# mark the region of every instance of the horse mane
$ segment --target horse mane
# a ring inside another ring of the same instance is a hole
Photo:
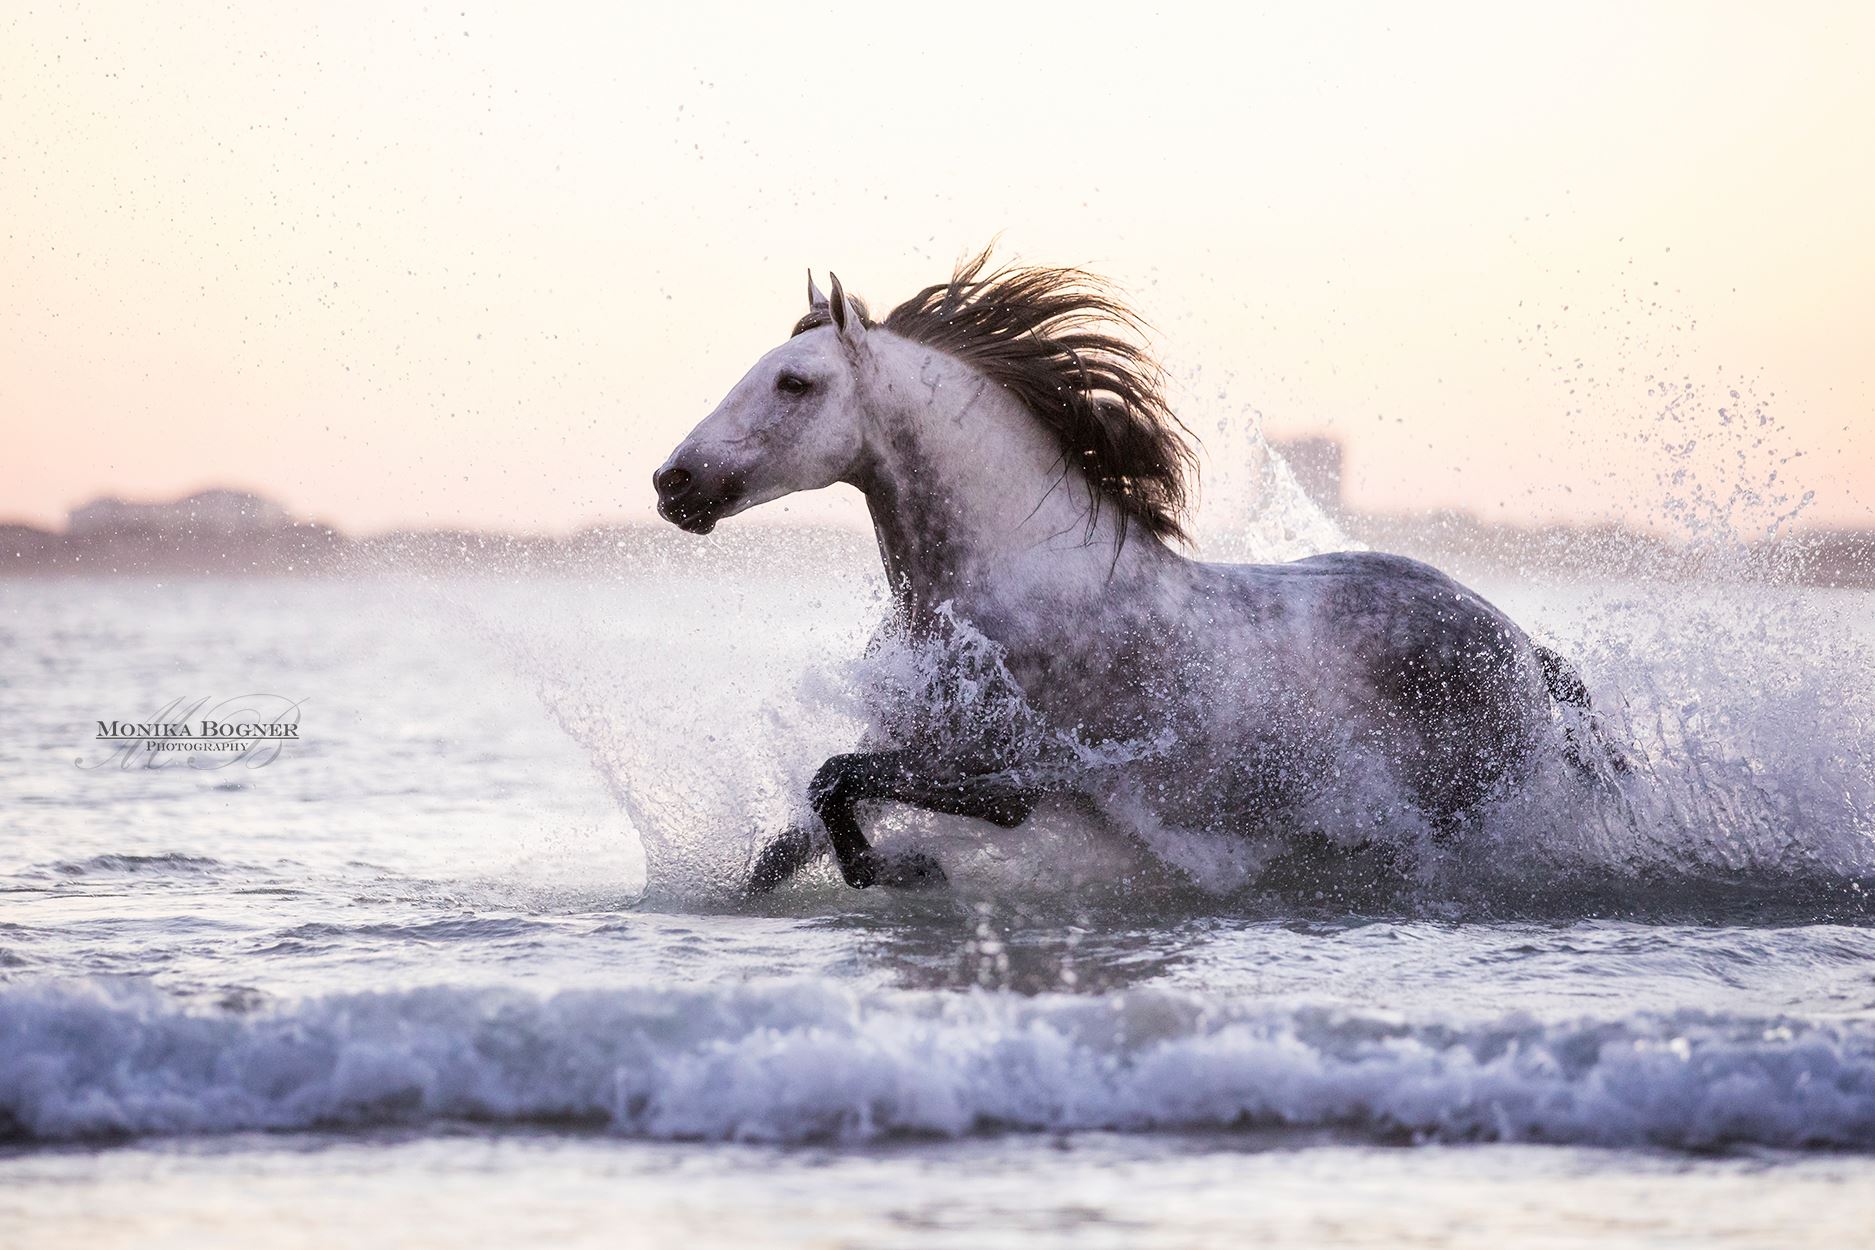
[[[890,311],[883,328],[963,360],[1012,393],[1059,442],[1063,464],[1079,468],[1088,482],[1090,534],[1105,503],[1118,508],[1121,544],[1131,522],[1164,540],[1189,541],[1183,522],[1194,488],[1196,460],[1189,433],[1162,395],[1162,374],[1142,343],[1145,324],[1099,277],[1078,269],[1009,265],[990,270],[987,249],[959,263],[948,282],[928,286]],[[821,304],[795,326],[795,334],[828,322],[828,310]]]

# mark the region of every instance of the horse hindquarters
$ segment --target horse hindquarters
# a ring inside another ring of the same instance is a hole
[[[1548,700],[1534,669],[1533,647],[1515,626],[1479,604],[1479,610],[1442,611],[1434,628],[1418,631],[1404,644],[1390,649],[1371,662],[1371,681],[1381,699],[1380,745],[1395,776],[1437,830],[1454,833],[1477,808],[1526,773],[1539,731],[1539,713],[1547,721]]]

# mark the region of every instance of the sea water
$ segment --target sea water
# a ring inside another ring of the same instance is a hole
[[[1875,906],[1870,903],[1869,595],[1743,587],[1484,586],[1507,611],[1574,654],[1638,766],[1601,808],[1570,808],[1571,829],[1514,814],[1376,903],[1197,879],[1138,844],[1106,845],[1062,815],[1010,834],[967,822],[902,822],[953,869],[947,891],[848,891],[823,867],[754,906],[735,895],[754,840],[795,816],[811,768],[858,734],[858,661],[881,606],[876,574],[811,561],[728,570],[616,569],[581,577],[121,578],[0,580],[0,1243],[10,1246],[617,1245],[1766,1245],[1869,1245],[1875,1225]],[[145,721],[176,700],[265,697],[297,707],[298,735],[269,759],[174,755],[155,767],[122,766],[96,722]]]

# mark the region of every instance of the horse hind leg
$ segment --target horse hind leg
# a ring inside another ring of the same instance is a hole
[[[1415,647],[1389,657],[1380,674],[1381,689],[1392,697],[1386,729],[1393,775],[1418,813],[1426,820],[1434,843],[1454,841],[1475,824],[1483,807],[1527,755],[1529,732],[1510,639],[1480,623],[1456,644],[1435,633]]]
[[[1533,709],[1517,685],[1489,678],[1487,668],[1463,680],[1449,680],[1442,688],[1444,697],[1421,705],[1429,745],[1413,780],[1419,806],[1432,824],[1435,841],[1449,841],[1475,823],[1487,802],[1529,775],[1550,711],[1540,703]],[[1548,698],[1562,711],[1562,754],[1569,764],[1591,780],[1630,771],[1628,756],[1604,735],[1578,671],[1567,660],[1547,648],[1532,644]],[[1508,667],[1496,675],[1507,677]]]
[[[1632,766],[1627,754],[1605,734],[1591,703],[1588,690],[1578,671],[1569,660],[1547,647],[1535,644],[1534,649],[1549,696],[1562,712],[1563,753],[1566,761],[1590,778],[1598,776],[1598,760],[1618,775],[1629,772]]]

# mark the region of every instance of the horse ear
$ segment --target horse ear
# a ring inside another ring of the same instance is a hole
[[[844,332],[848,322],[848,312],[844,289],[841,281],[836,274],[829,272],[832,286],[832,296],[829,302],[831,315],[835,325]]]
[[[831,318],[839,333],[840,337],[850,345],[857,345],[864,329],[863,318],[855,303],[847,298],[842,284],[837,275],[830,272],[832,294],[829,303]]]
[[[810,268],[808,272],[808,298],[810,311],[827,307],[829,302],[826,294],[822,292],[814,280]]]

